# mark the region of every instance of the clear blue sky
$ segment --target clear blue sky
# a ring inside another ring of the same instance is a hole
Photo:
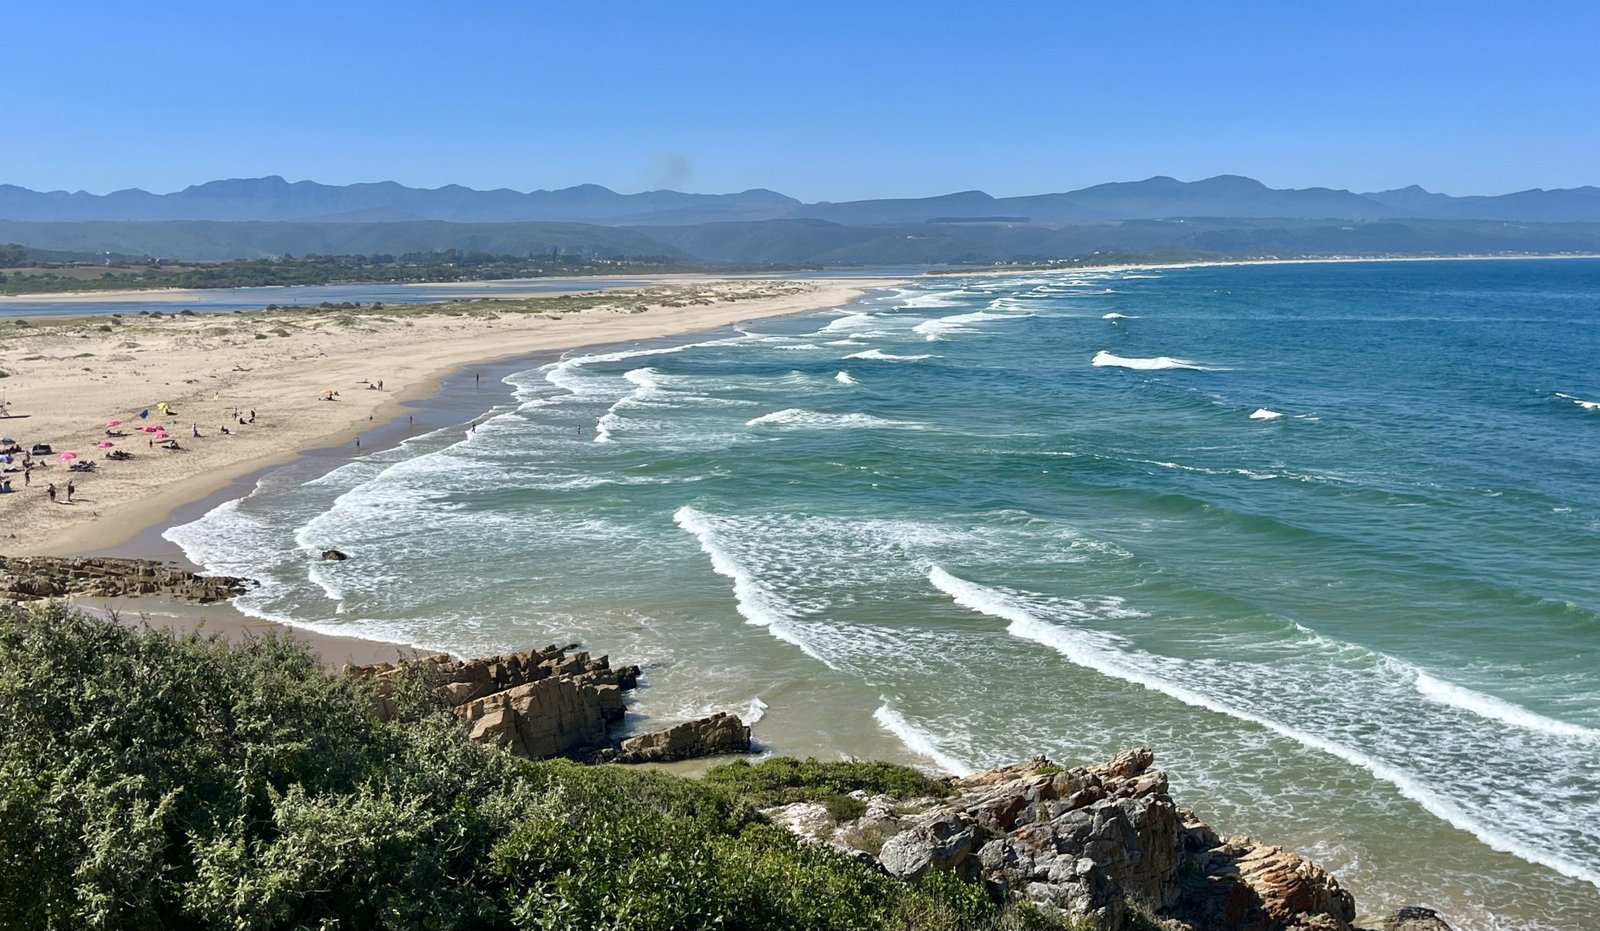
[[[0,181],[41,189],[171,191],[206,179],[271,175],[336,183],[390,179],[417,186],[552,188],[593,181],[627,192],[665,185],[710,192],[767,186],[808,200],[923,195],[978,188],[1000,195],[1066,190],[1108,180],[1243,173],[1275,186],[1325,185],[1366,191],[1414,183],[1456,195],[1600,183],[1600,3],[1457,2],[1008,3],[542,2],[28,2],[12,0],[0,31]]]

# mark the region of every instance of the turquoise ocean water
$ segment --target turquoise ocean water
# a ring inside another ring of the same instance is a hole
[[[251,495],[166,534],[204,567],[264,580],[238,607],[267,618],[471,654],[574,641],[646,668],[635,708],[645,727],[725,707],[758,719],[755,736],[779,752],[882,756],[958,772],[1043,752],[1070,764],[1146,743],[1173,775],[1175,795],[1217,825],[1302,849],[1347,881],[1368,913],[1414,903],[1439,907],[1461,928],[1600,928],[1600,260],[1537,260],[1227,267],[924,279],[846,307],[672,343],[576,354],[514,374],[477,430],[441,429],[315,475],[303,463],[266,475]],[[330,546],[356,558],[327,564],[307,555]]]

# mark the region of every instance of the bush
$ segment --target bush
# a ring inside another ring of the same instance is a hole
[[[60,607],[0,606],[0,876],[0,927],[38,929],[365,928],[502,929],[968,929],[1020,927],[978,887],[942,877],[907,886],[825,848],[805,847],[763,819],[756,806],[769,793],[871,791],[927,795],[939,784],[898,766],[787,761],[719,767],[704,781],[611,766],[587,767],[563,761],[531,763],[468,741],[454,718],[416,701],[405,724],[377,722],[366,683],[327,675],[303,645],[270,636],[231,646],[213,637],[136,629]]]

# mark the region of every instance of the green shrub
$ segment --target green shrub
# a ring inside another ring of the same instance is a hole
[[[0,927],[36,929],[590,929],[972,929],[1014,928],[1015,910],[995,907],[982,887],[939,876],[905,885],[825,848],[806,847],[762,818],[756,805],[771,793],[881,791],[900,796],[936,794],[941,785],[900,766],[788,760],[719,768],[703,781],[612,766],[587,767],[564,761],[530,763],[467,740],[459,724],[420,692],[405,698],[406,723],[376,722],[366,683],[327,675],[303,645],[270,636],[231,646],[213,637],[132,628],[58,607],[0,606],[0,871]]]

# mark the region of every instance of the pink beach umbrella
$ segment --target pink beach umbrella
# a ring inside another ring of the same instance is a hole
[[[161,428],[154,426],[148,426],[141,428],[143,432],[148,433],[152,433],[163,432]]]
[[[95,444],[98,448],[109,448],[114,447],[115,444],[109,441],[102,441]]]
[[[106,426],[109,428],[113,428],[121,425],[122,421],[114,419],[106,421]]]
[[[61,461],[70,461],[78,458],[78,454],[71,452],[64,452],[59,457]]]

